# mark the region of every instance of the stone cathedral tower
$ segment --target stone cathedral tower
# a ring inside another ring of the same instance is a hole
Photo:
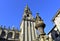
[[[15,30],[13,26],[12,28],[14,29],[10,29],[10,26],[8,29],[4,27],[7,27],[5,26],[0,25],[0,41],[60,41],[60,10],[58,11],[56,16],[53,18],[53,23],[54,21],[55,25],[52,29],[53,30],[49,30],[51,31],[47,34],[45,34],[44,29],[46,25],[45,24],[41,17],[38,15],[39,13],[36,14],[36,18],[33,18],[32,14],[29,7],[27,5],[24,10],[24,12],[22,20],[20,26],[20,31],[16,29]],[[38,34],[36,33],[38,30]]]
[[[32,14],[28,6],[26,6],[24,10],[23,18],[20,26],[21,31],[20,36],[20,41],[31,41],[35,39],[36,39],[37,35],[35,27],[35,20],[32,16]]]

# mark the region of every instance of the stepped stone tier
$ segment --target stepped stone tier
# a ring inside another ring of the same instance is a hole
[[[59,9],[54,17],[53,16],[52,22],[54,22],[54,26],[47,35],[44,31],[44,29],[46,25],[43,20],[39,15],[41,14],[37,13],[36,12],[36,17],[35,19],[32,15],[32,13],[29,7],[28,8],[28,4],[25,8],[23,14],[24,12],[21,23],[20,24],[20,30],[17,29],[16,30],[14,26],[10,27],[8,27],[8,30],[6,26],[2,26],[1,24],[0,29],[0,41],[60,41],[60,11]],[[10,29],[11,28],[13,29]],[[48,29],[47,28],[47,30],[48,30]]]

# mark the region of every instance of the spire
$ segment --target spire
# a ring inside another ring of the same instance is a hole
[[[26,19],[26,17],[31,17],[32,15],[32,14],[29,7],[28,6],[27,4],[24,10],[23,20],[24,19]]]
[[[28,6],[27,4],[24,10],[25,13],[27,14],[31,14],[30,8]]]
[[[28,6],[29,5],[26,5],[25,10],[30,10]]]

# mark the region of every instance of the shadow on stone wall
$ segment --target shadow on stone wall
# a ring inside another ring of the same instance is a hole
[[[51,34],[53,40],[56,41],[60,41],[60,32],[58,31],[53,30]]]

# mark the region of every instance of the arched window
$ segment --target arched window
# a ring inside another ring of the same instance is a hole
[[[11,32],[9,32],[7,37],[10,38],[12,38],[13,33]]]
[[[15,39],[19,39],[19,33],[15,33]]]
[[[2,30],[1,37],[3,37],[7,34],[5,33],[7,32],[3,31]]]
[[[52,38],[55,39],[59,36],[57,32],[58,31],[53,30],[51,34]]]

